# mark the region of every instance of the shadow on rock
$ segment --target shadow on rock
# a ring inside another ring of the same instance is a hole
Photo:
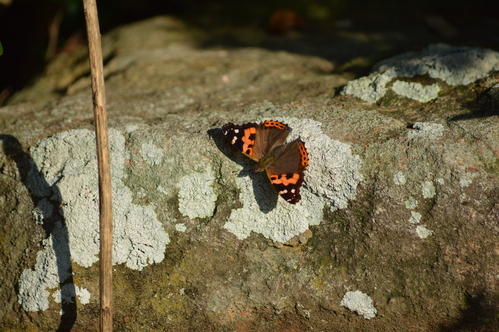
[[[499,327],[499,296],[489,294],[484,291],[473,294],[467,294],[466,299],[466,308],[461,313],[461,317],[455,323],[443,326],[440,328],[440,332],[487,332],[498,331]]]
[[[61,332],[66,331],[70,331],[75,323],[77,317],[76,296],[75,286],[73,282],[69,242],[69,236],[62,210],[59,208],[61,204],[61,194],[56,184],[50,185],[41,173],[30,155],[22,150],[22,145],[16,138],[10,135],[0,135],[0,140],[3,142],[4,152],[9,158],[15,162],[19,172],[22,183],[25,185],[29,192],[35,208],[40,208],[42,200],[47,200],[54,207],[50,216],[44,217],[41,223],[45,231],[46,239],[52,235],[52,246],[54,250],[58,272],[61,295],[62,311],[60,324],[57,331]],[[50,194],[41,196],[35,193],[45,192]],[[57,236],[53,235],[57,232]]]
[[[465,104],[465,108],[466,107],[472,110],[470,113],[456,115],[450,118],[449,121],[456,121],[473,119],[489,117],[499,115],[499,89],[495,88],[491,88],[480,94],[476,101],[470,102]]]
[[[263,213],[270,213],[277,205],[278,195],[264,172],[256,172],[254,171],[256,163],[242,154],[241,152],[233,148],[223,134],[220,128],[212,129],[207,131],[208,135],[212,138],[220,151],[228,158],[239,165],[243,168],[238,175],[238,177],[250,177],[252,184],[256,202]]]

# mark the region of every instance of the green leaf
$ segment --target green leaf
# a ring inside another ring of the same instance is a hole
[[[0,44],[0,55],[4,54],[3,53],[3,48],[1,42]]]

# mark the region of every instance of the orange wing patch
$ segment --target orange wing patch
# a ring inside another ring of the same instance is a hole
[[[275,127],[275,128],[283,130],[287,128],[288,127],[287,125],[282,123],[278,121],[272,120],[267,120],[262,122],[265,127]]]
[[[300,144],[299,147],[301,158],[301,166],[305,169],[308,167],[309,163],[309,158],[308,153],[306,149],[304,144]]]
[[[293,172],[292,177],[288,177],[288,175],[286,174],[282,174],[280,178],[278,175],[272,175],[270,176],[272,184],[281,184],[285,186],[287,186],[291,184],[297,184],[300,178],[300,176],[298,173],[294,173]]]
[[[242,149],[243,152],[249,155],[253,155],[253,150],[252,146],[255,144],[255,140],[251,138],[251,134],[252,135],[256,134],[256,127],[250,127],[244,130],[244,136],[240,139],[244,142]]]

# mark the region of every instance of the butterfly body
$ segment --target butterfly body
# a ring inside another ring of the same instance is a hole
[[[301,198],[300,193],[300,188],[304,179],[304,172],[307,168],[309,162],[308,153],[305,147],[305,143],[299,138],[289,143],[284,144],[291,130],[289,126],[278,121],[272,120],[267,120],[260,123],[248,123],[241,125],[237,125],[229,123],[222,127],[222,131],[232,145],[248,157],[258,163],[254,171],[260,172],[265,171],[269,179],[278,193],[282,197],[288,202],[295,205]]]

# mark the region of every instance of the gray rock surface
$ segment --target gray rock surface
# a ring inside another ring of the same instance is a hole
[[[457,87],[449,82],[431,102],[392,95],[377,105],[361,102],[355,97],[335,93],[349,81],[349,75],[336,72],[334,64],[323,58],[257,48],[202,48],[204,34],[164,16],[116,29],[104,37],[114,196],[114,320],[117,331],[286,331],[493,331],[499,325],[499,123],[496,93],[499,75],[488,67]],[[7,330],[96,330],[98,325],[98,188],[89,81],[84,49],[58,57],[34,85],[16,95],[9,106],[0,108],[0,156],[1,258],[0,321]],[[278,197],[264,174],[253,172],[253,163],[231,148],[219,129],[226,122],[245,123],[265,119],[283,120],[293,128],[290,138],[302,137],[311,156],[302,192],[303,200],[294,207]],[[427,62],[427,50],[410,56],[411,61]],[[482,49],[466,49],[481,55]]]
[[[437,80],[445,84],[452,86],[467,85],[485,77],[499,70],[499,52],[488,49],[465,47],[456,47],[445,44],[434,44],[421,51],[405,53],[380,62],[374,66],[374,72],[357,80],[350,81],[341,93],[352,94],[368,102],[376,102],[385,95],[390,88],[387,84],[392,83],[391,89],[397,94],[422,102],[427,102],[436,98],[440,90],[438,83],[424,85],[418,82],[407,83],[396,79],[404,79],[427,75],[430,79]]]

